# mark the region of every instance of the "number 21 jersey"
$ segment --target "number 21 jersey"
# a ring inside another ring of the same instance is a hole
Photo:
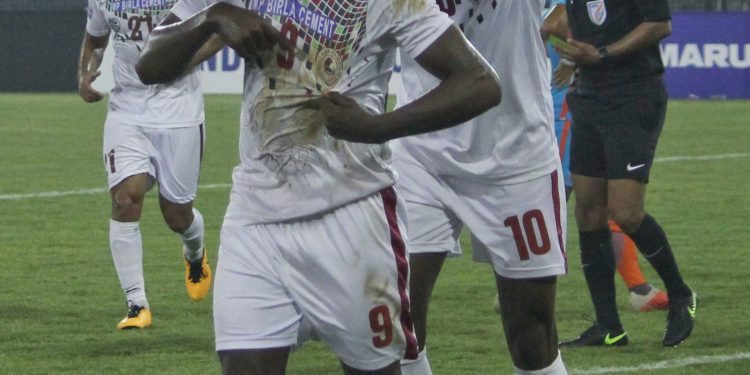
[[[88,34],[97,37],[113,34],[112,40],[115,54],[113,66],[101,69],[113,69],[114,87],[110,93],[108,118],[123,123],[146,127],[180,127],[197,126],[204,122],[203,100],[200,84],[200,73],[195,69],[180,79],[168,84],[144,85],[140,81],[135,70],[135,65],[139,58],[149,32],[165,17],[176,0],[88,0],[86,30]]]

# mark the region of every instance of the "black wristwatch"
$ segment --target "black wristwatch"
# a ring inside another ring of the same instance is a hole
[[[603,47],[598,48],[598,54],[600,59],[599,62],[603,62],[610,59],[611,55],[610,55],[607,47],[605,46],[601,46]]]

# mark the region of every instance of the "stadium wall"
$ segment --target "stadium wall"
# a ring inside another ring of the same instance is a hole
[[[0,92],[64,92],[77,90],[76,72],[80,45],[85,27],[85,0],[47,1],[31,0],[1,0],[0,5],[0,33],[5,49],[0,55]]]
[[[750,12],[678,12],[673,15],[672,23],[673,33],[661,43],[661,52],[666,71],[665,76],[670,98],[690,98],[727,99],[750,98]]]
[[[0,54],[0,92],[69,92],[77,90],[76,73],[79,49],[85,26],[85,0],[0,0],[0,34],[12,37],[5,38],[6,52]],[[673,34],[662,42],[661,49],[667,71],[665,76],[671,98],[750,98],[750,12],[696,12],[676,11],[673,16]],[[202,66],[204,91],[208,93],[242,93],[242,62],[232,50],[226,48]],[[112,48],[108,48],[102,67],[102,75],[94,84],[98,89],[106,91],[113,86],[111,68]],[[397,86],[401,81],[396,79],[391,83]],[[392,87],[392,92],[398,92],[398,87]]]

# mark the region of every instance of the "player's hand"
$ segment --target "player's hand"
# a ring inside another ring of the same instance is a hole
[[[601,58],[600,58],[598,49],[593,45],[577,41],[571,38],[567,38],[567,44],[559,44],[555,46],[555,49],[562,57],[574,62],[578,65],[582,66],[595,64],[599,62]]]
[[[236,51],[238,55],[246,59],[256,60],[262,52],[271,51],[277,46],[286,51],[293,51],[293,47],[289,41],[267,21],[255,12],[225,3],[219,3],[211,8],[208,17],[216,21],[217,27],[216,34],[229,46]]]
[[[89,103],[93,103],[99,101],[103,98],[103,94],[92,87],[92,82],[102,73],[99,71],[92,72],[88,71],[80,75],[79,82],[79,94],[85,102]]]
[[[321,97],[319,103],[319,107],[325,118],[325,125],[330,135],[336,138],[352,142],[365,143],[383,143],[382,136],[378,133],[378,129],[376,125],[373,121],[373,116],[362,109],[356,101],[341,94],[336,92],[329,92]]]
[[[570,84],[574,73],[576,69],[575,65],[565,64],[567,63],[560,62],[557,66],[553,74],[553,84],[555,88],[561,88]]]

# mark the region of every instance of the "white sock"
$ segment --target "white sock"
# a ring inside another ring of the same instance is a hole
[[[418,358],[414,360],[402,359],[401,362],[401,367],[402,375],[432,375],[431,369],[425,348],[418,354]]]
[[[194,208],[192,210],[194,217],[193,221],[189,227],[181,236],[184,244],[183,249],[185,257],[189,262],[192,262],[201,259],[203,256],[204,240],[204,223],[203,218],[200,212]]]
[[[109,236],[111,253],[121,286],[125,293],[127,301],[139,306],[148,308],[149,306],[146,298],[145,285],[143,274],[142,255],[143,251],[142,246],[142,241],[139,226],[139,222],[121,222],[110,219],[110,232]]]
[[[516,369],[516,373],[519,375],[567,375],[568,373],[562,359],[560,352],[558,350],[558,355],[551,365],[543,369],[537,370],[526,370]]]

